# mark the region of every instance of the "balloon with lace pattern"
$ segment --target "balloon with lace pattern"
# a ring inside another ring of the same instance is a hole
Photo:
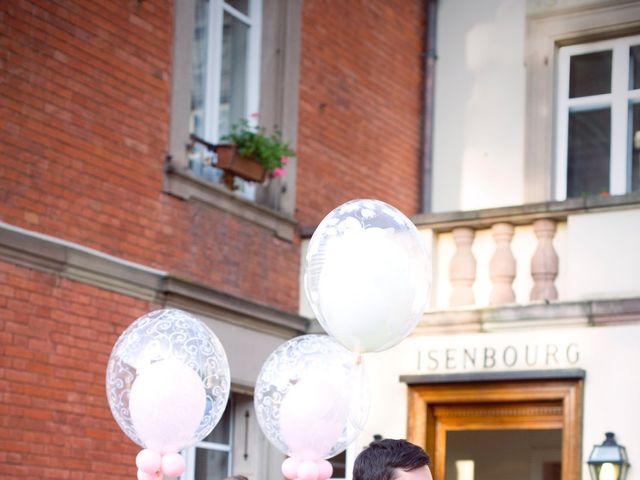
[[[278,347],[266,360],[257,379],[254,401],[258,422],[265,435],[275,447],[291,457],[283,463],[282,470],[285,478],[323,480],[331,476],[331,465],[324,459],[332,457],[343,451],[363,429],[368,415],[368,387],[361,357],[349,351],[329,336],[323,335],[304,335],[293,339]]]
[[[378,200],[361,199],[346,202],[329,213],[318,226],[309,243],[305,260],[304,284],[307,297],[318,320],[327,333],[353,352],[375,352],[387,349],[397,344],[413,330],[426,307],[430,291],[431,262],[425,239],[410,220],[396,208]]]
[[[189,313],[175,309],[155,310],[141,317],[127,328],[114,345],[107,365],[106,384],[108,402],[114,419],[129,438],[144,448],[136,458],[139,480],[159,479],[164,475],[175,477],[182,474],[185,467],[184,459],[178,452],[206,437],[218,423],[225,409],[230,389],[230,374],[226,354],[216,335],[201,321]]]

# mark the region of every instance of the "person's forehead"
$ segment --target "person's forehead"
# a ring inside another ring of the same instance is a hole
[[[394,480],[432,480],[432,476],[428,466],[424,466],[419,468],[412,470],[408,472],[400,470],[397,471],[394,477]]]

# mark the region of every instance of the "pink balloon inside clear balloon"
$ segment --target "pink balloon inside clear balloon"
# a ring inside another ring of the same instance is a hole
[[[162,472],[166,475],[172,477],[178,477],[184,473],[185,467],[185,461],[181,454],[175,453],[171,453],[163,456],[162,459]]]
[[[320,460],[326,456],[339,439],[346,425],[349,406],[349,399],[346,393],[346,386],[328,375],[308,375],[289,389],[281,404],[280,411],[280,428],[284,439],[292,455],[297,458],[308,460]]]
[[[146,447],[163,454],[175,452],[192,442],[205,411],[206,399],[205,387],[200,377],[194,370],[177,359],[170,358],[147,365],[140,371],[131,388],[129,402],[130,413],[133,426]]]
[[[156,474],[150,474],[145,472],[141,470],[137,470],[137,479],[140,480],[156,480],[157,478]]]
[[[314,461],[302,461],[298,467],[298,471],[297,472],[299,480],[318,480],[319,469],[317,463]]]
[[[160,454],[156,452],[149,449],[145,449],[140,451],[136,457],[136,464],[139,469],[144,472],[150,474],[155,474],[159,470],[161,466],[161,462],[162,458]]]
[[[319,471],[318,480],[326,480],[330,479],[333,473],[333,468],[330,462],[326,460],[321,460],[317,462]]]
[[[281,469],[284,477],[290,480],[295,480],[297,477],[297,472],[299,464],[299,461],[293,458],[286,458],[283,462]]]

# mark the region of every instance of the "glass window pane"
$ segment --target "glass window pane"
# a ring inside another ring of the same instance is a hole
[[[206,75],[207,68],[208,24],[208,0],[196,0],[196,13],[192,65],[192,84],[191,99],[190,132],[204,138],[204,115]]]
[[[230,474],[229,469],[229,454],[226,452],[196,448],[195,471],[195,480],[222,480]]]
[[[225,4],[226,3],[237,10],[246,15],[249,15],[249,0],[226,0]]]
[[[246,100],[248,41],[249,27],[225,11],[224,17],[223,30],[221,77],[219,132],[220,137],[227,134],[233,124],[246,115],[245,111]]]
[[[611,92],[612,60],[612,51],[604,51],[572,56],[570,60],[570,98],[581,97],[609,93]]]
[[[630,83],[629,87],[631,90],[640,88],[640,45],[630,47]]]
[[[636,191],[640,190],[640,104],[635,104],[631,106],[631,118],[630,141],[631,171],[631,190]]]
[[[567,197],[572,198],[584,195],[596,195],[609,190],[609,168],[611,117],[610,108],[596,110],[573,112],[569,112],[567,190]]]

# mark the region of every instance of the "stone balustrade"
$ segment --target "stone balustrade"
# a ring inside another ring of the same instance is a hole
[[[530,270],[533,283],[529,298],[533,301],[549,301],[558,299],[558,291],[555,284],[559,268],[559,259],[553,243],[555,233],[557,229],[557,221],[550,219],[537,219],[532,224],[538,244],[534,254],[531,258]],[[494,251],[489,262],[489,277],[491,281],[491,290],[488,303],[493,306],[503,305],[515,303],[516,296],[512,285],[517,274],[517,264],[511,244],[515,231],[514,224],[506,222],[496,222],[490,229],[494,244]],[[451,285],[451,294],[448,306],[453,307],[476,305],[473,287],[476,280],[477,261],[472,249],[476,230],[468,227],[457,227],[452,230],[455,252],[449,264],[449,278]]]
[[[606,213],[616,214],[622,211],[640,210],[640,194],[606,198],[596,197],[482,210],[417,215],[412,219],[420,230],[430,230],[434,255],[434,299],[431,309],[440,310],[463,307],[468,308],[502,307],[576,300],[565,294],[573,285],[563,290],[558,284],[570,252],[568,233],[570,217]],[[577,241],[574,234],[570,239],[572,246]],[[575,254],[572,265],[576,265]]]

